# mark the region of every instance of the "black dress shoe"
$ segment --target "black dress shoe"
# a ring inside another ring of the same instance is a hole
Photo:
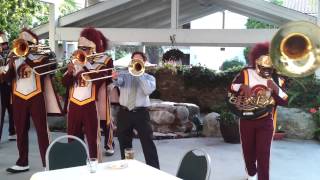
[[[114,154],[114,150],[108,149],[107,151],[106,149],[105,156],[112,156]]]
[[[21,166],[15,165],[11,167],[6,169],[7,172],[12,173],[19,173],[29,171],[29,166]]]

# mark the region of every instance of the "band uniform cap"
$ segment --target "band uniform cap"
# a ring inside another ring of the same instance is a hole
[[[269,42],[265,42],[263,43],[258,43],[253,46],[250,51],[248,55],[249,55],[249,64],[251,67],[255,67],[256,65],[256,61],[263,55],[268,55],[269,53]]]
[[[32,35],[29,33],[25,31],[22,31],[19,35],[19,39],[23,39],[34,44],[37,44],[38,42],[36,38]]]
[[[0,32],[0,43],[4,43],[8,42],[8,39],[5,33]]]
[[[263,55],[259,57],[256,61],[256,65],[259,65],[263,67],[270,68],[273,66],[272,62],[269,56],[265,55]]]
[[[89,47],[94,49],[95,51],[96,48],[96,44],[92,41],[91,41],[84,37],[80,37],[78,41],[78,46],[83,47]]]

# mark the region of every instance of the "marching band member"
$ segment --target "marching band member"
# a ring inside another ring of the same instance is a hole
[[[125,148],[132,148],[133,129],[136,129],[138,132],[146,162],[149,165],[159,169],[160,168],[158,156],[156,147],[152,139],[153,137],[153,132],[150,123],[150,118],[149,113],[147,108],[150,104],[149,96],[156,88],[156,81],[154,77],[146,73],[140,76],[136,77],[127,72],[125,73],[120,73],[115,75],[114,78],[117,78],[116,83],[120,90],[120,96],[119,100],[121,107],[118,113],[117,118],[117,133],[120,146],[121,154],[121,158],[124,159],[126,154],[124,152]],[[131,59],[139,59],[146,63],[147,59],[143,52],[133,52]]]
[[[104,136],[104,141],[105,155],[108,156],[112,156],[114,153],[113,130],[113,121],[111,115],[110,102],[110,98],[109,93],[112,86],[112,78],[107,78],[102,84],[99,89],[97,101],[98,111],[100,121],[99,122],[99,127],[103,130]],[[97,56],[97,58],[93,58],[96,60],[91,60],[92,68],[94,70],[110,69],[110,70],[103,73],[107,76],[111,76],[112,72],[111,68],[113,68],[113,60],[109,57],[106,55],[100,55],[102,56]],[[99,31],[98,31],[102,40],[103,44],[103,45],[100,51],[103,52],[107,49],[108,41],[108,39]],[[99,136],[100,138],[100,133]]]
[[[13,91],[12,103],[13,105],[13,119],[15,124],[17,136],[17,144],[19,153],[19,157],[15,165],[7,169],[7,172],[14,173],[24,172],[29,170],[28,157],[28,132],[30,123],[29,120],[29,116],[31,115],[37,134],[42,164],[45,168],[45,155],[49,142],[47,120],[47,113],[57,114],[61,113],[61,108],[53,89],[51,80],[49,75],[41,76],[37,73],[41,73],[48,70],[47,66],[34,71],[33,68],[39,65],[45,64],[49,62],[49,56],[45,54],[41,54],[38,52],[32,52],[29,50],[25,56],[21,56],[17,55],[10,57],[8,64],[8,70],[4,75],[4,79],[12,81]],[[19,39],[24,39],[27,43],[22,45],[18,48],[22,47],[21,51],[24,51],[26,46],[38,45],[38,37],[34,33],[27,29],[23,29],[19,35]]]
[[[114,132],[113,132],[116,127],[116,115],[119,110],[120,106],[119,101],[119,97],[120,93],[119,88],[115,86],[112,84],[110,84],[108,89],[108,93],[110,102],[110,120],[109,124],[105,123],[101,123],[101,127],[103,130],[105,138],[104,143],[104,147],[106,151],[105,154],[107,156],[112,156],[114,153],[114,143],[113,138]]]
[[[267,43],[256,44],[252,49],[249,55],[250,63],[253,67],[244,68],[240,73],[233,81],[230,88],[233,92],[242,94],[246,97],[251,97],[254,93],[257,94],[263,91],[266,92],[270,92],[275,102],[271,112],[252,120],[244,119],[240,119],[240,132],[242,148],[247,172],[248,176],[248,180],[269,180],[269,170],[270,152],[271,144],[274,132],[274,122],[276,118],[276,105],[286,105],[287,103],[288,97],[283,88],[283,80],[274,73],[272,62],[268,55],[269,51],[269,44]]]
[[[11,85],[10,83],[5,81],[1,81],[0,83],[1,103],[1,113],[0,132],[0,140],[1,142],[1,138],[4,120],[6,110],[7,110],[9,119],[9,140],[16,140],[16,136],[14,124],[12,111],[11,96]],[[0,66],[4,68],[7,64],[7,59],[10,51],[9,47],[8,40],[5,33],[0,31]]]
[[[104,94],[104,98],[98,99],[103,90],[103,89],[99,91],[100,87],[107,86],[108,80],[101,80],[90,82],[83,79],[81,75],[83,72],[87,72],[91,70],[96,70],[105,67],[112,67],[112,61],[109,57],[104,56],[95,63],[85,61],[83,65],[78,65],[75,63],[69,63],[67,72],[63,75],[63,83],[69,90],[68,117],[68,134],[77,136],[82,138],[84,133],[88,142],[90,157],[95,158],[101,158],[100,147],[100,139],[99,124],[100,114],[104,115],[101,119],[107,119],[109,109],[106,105],[107,96]],[[107,46],[107,40],[102,34],[102,33],[93,28],[89,27],[82,30],[78,43],[78,49],[79,49],[85,52],[86,56],[96,53],[104,52]],[[102,76],[106,73],[97,73],[85,78],[93,78]],[[104,104],[104,108],[97,108],[97,104]]]

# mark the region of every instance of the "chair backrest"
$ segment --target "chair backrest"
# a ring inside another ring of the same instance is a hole
[[[46,152],[46,170],[51,170],[65,168],[79,166],[86,165],[87,161],[89,157],[89,153],[88,149],[86,145],[80,138],[70,135],[65,135],[60,137],[59,137],[52,142],[49,146]],[[59,142],[64,139],[68,140],[68,142]],[[69,139],[72,139],[71,142]]]
[[[211,169],[211,162],[210,157],[206,151],[199,149],[195,149],[187,152],[182,159],[179,166],[176,176],[185,180],[208,180],[210,175]]]

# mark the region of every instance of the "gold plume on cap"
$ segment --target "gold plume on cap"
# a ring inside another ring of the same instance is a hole
[[[256,61],[256,64],[261,66],[269,68],[273,67],[272,61],[271,61],[270,57],[266,55],[264,55],[260,56]]]

